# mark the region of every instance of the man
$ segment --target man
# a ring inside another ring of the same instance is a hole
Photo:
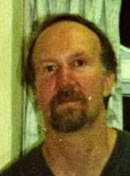
[[[34,176],[110,176],[130,176],[130,160],[130,148],[129,135],[128,133],[108,128],[106,124],[107,102],[110,95],[113,84],[116,79],[116,60],[114,52],[110,43],[106,36],[92,23],[76,15],[60,15],[46,20],[43,25],[40,32],[34,42],[30,51],[27,70],[27,74],[28,80],[33,87],[36,98],[40,106],[45,118],[46,130],[46,137],[44,143],[32,150],[29,154],[13,164],[14,165],[1,175]]]

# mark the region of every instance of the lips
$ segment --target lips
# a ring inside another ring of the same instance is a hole
[[[68,99],[64,99],[61,103],[75,103],[79,101],[79,100],[74,99],[70,98],[66,98]]]
[[[65,88],[67,89],[59,90],[55,96],[53,98],[51,104],[54,106],[66,104],[73,104],[75,105],[79,103],[86,102],[85,96],[81,93],[83,92],[77,92],[72,88],[67,88],[69,89]]]

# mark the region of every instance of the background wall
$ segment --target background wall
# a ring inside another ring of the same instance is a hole
[[[22,117],[22,98],[21,75],[21,67],[22,57],[23,29],[23,0],[5,0],[7,1],[0,0],[0,82],[0,137],[0,169],[4,166],[13,158],[18,157],[21,145],[20,144],[20,138],[22,127],[21,129],[22,123],[21,124]]]
[[[11,121],[12,107],[11,109],[12,104],[12,102],[11,104],[12,98],[11,96],[12,90],[8,88],[11,87],[11,66],[12,50],[11,46],[12,42],[11,32],[10,32],[12,28],[12,5],[10,1],[9,0],[2,2],[4,1],[0,0],[1,7],[0,8],[0,25],[1,23],[0,32],[0,66],[1,64],[0,73],[1,82],[0,85],[0,137],[0,144],[1,142],[0,149],[0,164],[1,166],[5,164],[11,157],[10,146],[11,148]],[[7,150],[7,146],[9,147]],[[8,10],[7,8],[8,6]]]

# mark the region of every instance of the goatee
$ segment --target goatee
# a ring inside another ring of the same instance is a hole
[[[57,131],[66,133],[70,132],[74,132],[79,130],[84,127],[85,124],[90,123],[87,117],[86,108],[87,104],[87,100],[83,94],[81,93],[83,92],[77,92],[73,89],[75,88],[66,88],[68,89],[60,90],[53,99],[51,103],[51,113],[50,122],[53,129]],[[62,103],[66,101],[67,100],[73,100],[77,103],[70,105],[72,104],[66,104]]]

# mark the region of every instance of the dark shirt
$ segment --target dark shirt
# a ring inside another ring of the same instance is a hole
[[[21,159],[15,163],[8,169],[1,174],[0,175],[1,176],[54,176],[50,169],[49,168],[43,156],[41,150],[41,146],[43,145],[41,145],[35,148],[29,153]],[[101,175],[102,176],[130,176],[130,133],[126,132],[118,131],[118,136],[116,144],[112,154],[108,162]]]
[[[25,156],[13,164],[10,168],[6,170],[1,174],[0,175],[1,176],[54,176],[53,174],[47,165],[47,164],[44,158],[43,159],[42,151],[41,149],[42,145],[39,145],[39,146],[33,149]]]
[[[118,136],[116,144],[112,154],[106,166],[103,171],[101,176],[130,176],[130,133],[125,131],[119,131],[118,129],[117,133],[118,131]]]

